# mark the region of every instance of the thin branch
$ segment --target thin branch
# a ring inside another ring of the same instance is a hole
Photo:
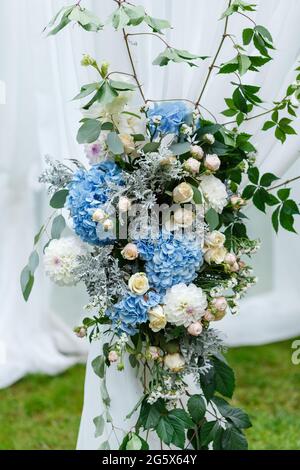
[[[132,36],[153,36],[161,40],[166,46],[166,47],[170,49],[171,47],[161,36],[155,33],[147,32],[139,32],[137,33],[127,33],[127,37]]]
[[[227,37],[227,30],[229,18],[227,15],[225,22],[224,30],[223,33],[222,38],[216,53],[213,59],[212,63],[209,68],[209,70],[202,89],[198,98],[196,101],[195,106],[196,107],[198,106],[201,100],[209,80],[214,67],[216,61],[219,55],[226,37]],[[228,7],[228,8],[231,6],[232,0],[229,0]]]
[[[126,47],[131,65],[133,73],[133,75],[138,87],[144,103],[146,103],[146,99],[142,88],[142,85],[138,78],[134,62],[131,52],[128,40],[128,34],[127,34],[125,29],[123,27],[122,32],[123,30],[123,36],[125,41]]]
[[[238,14],[244,17],[254,24],[255,27],[256,25],[256,23],[252,18],[245,14],[239,11],[238,10]]]
[[[129,73],[127,73],[119,71],[113,71],[109,73],[108,73],[107,77],[108,79],[111,75],[118,74],[128,76],[134,78],[135,78],[133,74]]]
[[[277,189],[288,184],[300,179],[300,174],[299,176],[289,179],[281,183],[269,188],[267,191],[271,191],[275,189]]]

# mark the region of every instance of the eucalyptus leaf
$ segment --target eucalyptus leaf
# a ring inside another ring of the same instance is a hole
[[[65,189],[64,189],[56,192],[52,197],[50,201],[50,206],[55,209],[60,209],[64,207],[66,202],[67,197],[69,193],[69,190]]]
[[[62,215],[58,215],[53,221],[51,231],[51,235],[52,239],[59,239],[66,226],[66,223],[64,218]]]
[[[122,142],[120,138],[116,132],[110,132],[108,135],[107,140],[107,144],[110,151],[115,155],[119,155],[123,153],[124,153],[124,147]]]

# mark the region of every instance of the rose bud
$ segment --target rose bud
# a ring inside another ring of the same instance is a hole
[[[110,351],[108,357],[108,359],[110,363],[114,363],[117,362],[119,357],[117,352],[115,351]]]
[[[136,245],[132,243],[128,243],[124,248],[121,253],[124,259],[131,261],[132,261],[138,258],[138,249]]]
[[[221,162],[218,156],[214,154],[208,154],[205,159],[204,164],[205,168],[208,170],[213,172],[218,170],[220,168]]]
[[[203,329],[203,327],[201,323],[199,322],[195,322],[190,325],[187,330],[190,335],[195,336],[199,336],[201,333]]]

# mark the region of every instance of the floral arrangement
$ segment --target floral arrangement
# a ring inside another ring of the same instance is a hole
[[[251,203],[262,212],[272,208],[272,223],[277,233],[279,226],[293,232],[294,216],[299,214],[298,206],[290,196],[290,189],[272,173],[261,174],[255,163],[256,151],[249,135],[241,130],[243,123],[265,114],[267,118],[262,130],[275,129],[275,137],[283,143],[288,135],[295,133],[291,123],[296,114],[300,93],[299,68],[296,81],[289,86],[284,97],[266,109],[259,95],[259,87],[244,83],[244,76],[248,70],[256,72],[268,62],[274,49],[272,37],[266,28],[257,24],[248,16],[256,7],[239,0],[230,1],[223,17],[224,31],[216,54],[208,66],[207,77],[195,102],[183,99],[154,101],[146,99],[133,59],[131,37],[145,34],[160,39],[166,47],[153,63],[164,68],[170,62],[183,62],[195,67],[197,60],[208,58],[170,47],[162,33],[171,26],[168,21],[151,17],[144,8],[122,0],[117,0],[115,9],[107,22],[123,34],[132,69],[130,73],[111,71],[107,62],[100,63],[88,55],[83,56],[82,66],[94,68],[97,77],[94,82],[84,85],[75,99],[88,101],[82,104],[83,115],[77,137],[78,143],[84,145],[87,162],[85,166],[77,160],[62,162],[47,159],[47,167],[39,181],[48,185],[53,214],[35,237],[33,251],[21,276],[23,295],[27,301],[34,282],[34,274],[39,262],[38,245],[51,227],[51,233],[43,250],[45,271],[52,281],[65,286],[83,282],[90,296],[86,319],[74,330],[79,337],[89,337],[90,341],[102,338],[103,349],[92,365],[102,384],[102,396],[105,412],[94,420],[96,437],[102,437],[105,425],[114,428],[110,413],[110,399],[105,377],[114,366],[123,374],[129,366],[135,368],[144,391],[134,410],[128,410],[128,417],[138,416],[134,430],[125,429],[120,449],[148,449],[148,433],[156,433],[160,441],[168,447],[203,449],[248,449],[244,430],[252,425],[247,414],[229,403],[235,387],[234,373],[224,358],[224,343],[214,325],[227,314],[237,314],[240,299],[256,281],[248,262],[259,247],[259,241],[248,239],[247,218],[244,211]],[[227,107],[223,112],[232,121],[220,123],[202,104],[205,89],[214,72],[234,76],[232,96],[225,99]],[[87,31],[98,32],[105,24],[79,3],[61,10],[46,28],[52,36],[71,23],[76,23]],[[241,43],[229,33],[229,21],[232,14],[248,17],[251,27],[243,30]],[[233,42],[235,56],[224,63],[218,64],[219,53],[226,40]],[[73,236],[61,237],[67,223],[72,226]],[[257,49],[257,55],[249,55],[246,48],[251,43]],[[127,32],[138,26],[148,28],[147,32]],[[108,449],[110,444],[104,440],[99,448]],[[191,395],[191,383],[196,385],[196,393]]]

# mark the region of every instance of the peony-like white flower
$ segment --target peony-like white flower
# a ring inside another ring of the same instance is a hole
[[[226,188],[222,181],[213,175],[205,175],[201,177],[200,188],[202,191],[205,199],[206,205],[206,210],[209,210],[211,208],[215,210],[216,212],[221,213],[227,204],[227,200],[228,196]]]
[[[179,372],[183,370],[185,365],[185,361],[183,357],[178,353],[175,353],[171,354],[167,354],[164,359],[164,361],[165,367],[169,369],[170,371],[175,373]]]
[[[202,289],[192,284],[188,285],[181,283],[174,286],[168,290],[164,298],[165,309],[164,309],[167,321],[178,326],[183,325],[188,328],[193,323],[199,321],[204,314],[207,306],[207,299],[205,294]]]
[[[74,237],[67,237],[56,240],[52,240],[46,249],[43,260],[47,276],[49,276],[52,281],[62,286],[69,286],[75,284],[74,270],[78,265],[78,256],[86,254],[87,250],[80,240]]]
[[[137,273],[131,276],[128,283],[129,289],[130,289],[132,293],[134,293],[138,295],[144,295],[149,289],[149,282],[145,273],[141,272],[142,273]]]
[[[98,140],[93,143],[89,144],[86,144],[84,148],[85,152],[85,154],[91,166],[92,165],[97,164],[101,162],[106,156],[108,150],[106,142],[108,133],[107,131],[102,131],[98,139]]]

